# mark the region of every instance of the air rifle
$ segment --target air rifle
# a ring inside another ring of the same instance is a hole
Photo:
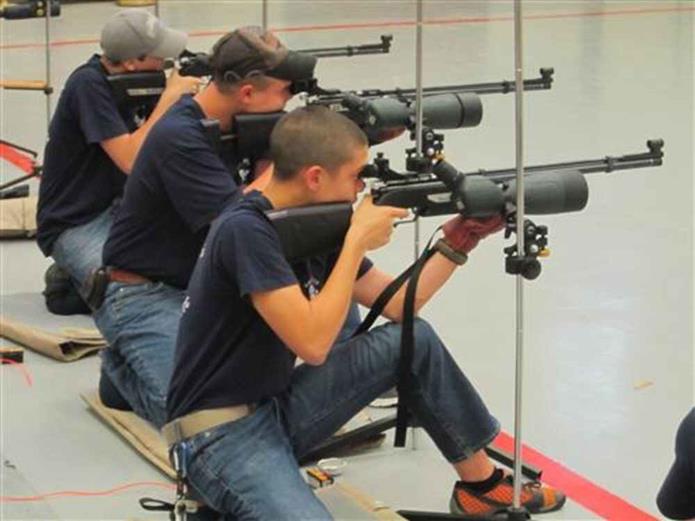
[[[364,89],[353,91],[342,91],[338,90],[309,93],[307,97],[307,103],[331,106],[340,105],[345,96],[352,95],[366,100],[375,98],[390,97],[405,102],[414,102],[416,95],[416,88],[407,88],[381,89],[375,88],[373,89]],[[503,94],[514,92],[514,80],[503,80],[498,82],[489,82],[459,85],[436,86],[423,88],[423,96],[431,96],[455,93],[473,93],[478,95],[493,94]],[[547,90],[552,87],[553,81],[554,69],[550,67],[539,69],[540,77],[523,80],[524,91]]]
[[[432,158],[430,172],[411,172],[399,173],[389,168],[387,160],[380,153],[373,163],[363,170],[362,177],[377,179],[371,190],[374,203],[410,209],[417,217],[461,214],[466,217],[482,218],[502,214],[507,220],[506,237],[515,232],[516,169],[483,170],[461,173],[452,165],[441,158]],[[584,209],[588,200],[588,186],[584,175],[594,173],[660,166],[663,161],[663,139],[647,140],[647,152],[525,167],[525,211],[530,215],[543,215],[575,212]],[[287,258],[295,261],[339,248],[348,229],[353,205],[346,202],[270,211],[267,215],[277,229]],[[507,273],[519,273],[529,280],[536,279],[542,270],[537,257],[546,255],[548,227],[536,225],[528,219],[525,223],[525,251],[520,256],[515,244],[504,248]]]
[[[415,114],[414,97],[408,94],[395,97],[384,96],[363,98],[353,92],[341,92],[339,98],[339,103],[324,103],[314,98],[307,98],[307,104],[326,105],[353,120],[368,136],[372,145],[381,143],[380,134],[387,130],[395,128],[405,128],[413,131],[415,126]],[[450,87],[433,87],[434,91],[423,100],[424,123],[432,129],[451,129],[477,126],[481,122],[483,113],[482,104],[478,94],[505,93],[510,88],[507,81],[483,83],[456,86],[457,92]],[[218,146],[227,147],[232,146],[234,156],[244,159],[256,157],[268,149],[270,133],[277,122],[286,112],[259,114],[241,114],[234,117],[230,133],[224,134],[214,128],[214,121],[206,123]],[[549,89],[552,84],[553,68],[542,69],[541,78],[524,80],[524,87],[528,90]]]
[[[381,42],[377,43],[320,48],[301,49],[297,51],[304,54],[310,54],[318,58],[341,57],[348,57],[375,54],[385,54],[390,52],[391,44],[393,39],[393,35],[381,35]],[[196,77],[209,76],[212,74],[212,68],[210,62],[210,55],[202,52],[193,52],[185,49],[178,59],[179,71],[182,76],[198,76]]]

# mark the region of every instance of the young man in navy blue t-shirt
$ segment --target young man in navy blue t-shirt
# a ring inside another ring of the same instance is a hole
[[[184,33],[166,27],[155,17],[143,9],[128,9],[116,13],[103,27],[101,38],[102,55],[95,55],[71,74],[64,87],[50,125],[48,142],[45,149],[43,173],[39,191],[37,244],[46,256],[52,256],[60,268],[67,271],[77,288],[81,290],[89,271],[100,266],[103,246],[111,223],[114,202],[121,197],[126,179],[145,137],[153,125],[182,94],[194,90],[201,80],[195,78],[182,78],[174,71],[154,110],[144,121],[140,121],[135,107],[119,106],[116,96],[107,79],[109,75],[131,72],[162,70],[165,59],[176,57],[183,51],[187,37]]]
[[[256,27],[246,27],[227,34],[215,44],[211,56],[212,82],[194,97],[184,96],[152,129],[136,161],[104,250],[103,263],[108,267],[110,280],[104,302],[94,315],[97,325],[110,345],[104,350],[100,388],[106,405],[132,408],[137,414],[159,426],[165,421],[166,394],[173,364],[173,355],[184,292],[210,223],[228,203],[238,197],[240,181],[233,157],[224,161],[202,121],[216,119],[222,132],[229,130],[234,114],[279,111],[292,96],[290,89],[292,81],[312,77],[316,58],[286,49],[273,34]]]
[[[209,232],[190,282],[179,333],[174,370],[169,393],[168,422],[162,431],[171,445],[184,441],[188,446],[186,466],[190,485],[211,507],[237,519],[330,519],[330,515],[299,474],[297,459],[336,430],[375,397],[397,383],[404,287],[385,307],[383,315],[393,321],[344,342],[335,342],[353,299],[369,308],[392,278],[372,265],[364,254],[388,243],[395,219],[408,215],[403,209],[373,205],[369,196],[357,207],[340,252],[292,265],[285,259],[280,239],[264,211],[325,202],[353,201],[364,186],[359,175],[367,159],[367,138],[352,121],[321,106],[294,110],[280,121],[271,135],[271,155],[275,163],[274,177],[263,193],[253,192],[224,211]],[[490,515],[511,506],[512,479],[494,466],[483,450],[499,433],[498,424],[430,326],[416,318],[412,376],[413,384],[403,398],[459,476],[451,501],[452,512]],[[498,217],[483,221],[455,218],[444,225],[444,237],[423,270],[415,301],[418,309],[443,285],[482,238],[501,229],[504,221]],[[545,512],[561,508],[565,497],[549,487],[524,486],[522,500],[531,513]],[[306,362],[295,369],[296,357]]]

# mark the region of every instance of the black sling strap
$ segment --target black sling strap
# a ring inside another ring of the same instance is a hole
[[[411,373],[414,348],[414,333],[415,299],[419,277],[425,265],[436,251],[430,247],[433,239],[430,238],[421,256],[410,266],[388,285],[376,299],[368,314],[353,335],[353,337],[366,332],[373,324],[388,303],[404,283],[408,282],[404,301],[403,318],[401,333],[401,353],[398,370],[398,381],[397,388],[399,396],[396,424],[395,447],[403,447],[405,444],[409,415],[406,403],[411,386]]]

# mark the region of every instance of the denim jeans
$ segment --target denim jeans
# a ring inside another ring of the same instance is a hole
[[[75,286],[84,298],[84,284],[90,272],[102,265],[102,251],[120,201],[115,201],[110,207],[88,223],[67,229],[61,233],[54,243],[51,255],[58,266],[65,270],[70,276]]]
[[[344,324],[336,340],[336,343],[347,341],[357,329],[360,325],[362,321],[362,318],[357,304],[353,302],[350,307]]]
[[[94,320],[108,343],[108,347],[102,351],[102,372],[106,374],[116,388],[139,416],[148,420],[160,429],[166,420],[166,401],[169,383],[173,370],[173,363],[177,334],[185,292],[162,283],[126,284],[111,282],[108,286],[104,303],[94,314]]]
[[[296,368],[287,391],[260,404],[252,414],[239,420],[221,425],[188,439],[190,454],[188,461],[189,481],[196,494],[211,507],[225,514],[225,519],[267,519],[301,520],[331,519],[331,515],[306,484],[299,471],[296,459],[325,439],[375,398],[397,383],[401,325],[388,323],[348,341],[335,345],[326,362],[320,366],[303,365]],[[489,413],[479,396],[428,323],[419,319],[415,322],[415,344],[411,390],[404,398],[417,421],[428,433],[448,461],[454,463],[467,458],[491,442],[499,431],[499,424]]]

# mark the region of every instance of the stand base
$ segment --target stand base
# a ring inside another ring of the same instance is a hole
[[[320,444],[308,453],[302,456],[299,460],[300,465],[304,465],[318,460],[324,458],[332,456],[346,447],[358,443],[396,426],[396,415],[389,416],[348,432],[339,436],[335,436]],[[514,460],[512,455],[504,451],[495,448],[487,447],[485,450],[489,457],[508,467],[512,467]],[[540,480],[542,471],[530,465],[522,464],[522,474],[527,478],[533,480]]]
[[[440,521],[444,520],[457,521],[526,521],[531,519],[525,508],[517,509],[510,508],[506,513],[502,513],[491,516],[462,515],[434,512],[422,511],[400,510],[396,512],[409,521]]]

